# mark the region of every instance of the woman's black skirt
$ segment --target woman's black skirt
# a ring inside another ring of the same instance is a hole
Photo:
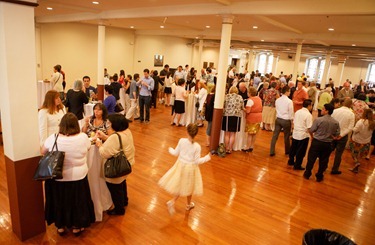
[[[228,132],[238,132],[240,131],[241,123],[241,119],[240,117],[232,116],[223,116],[222,123],[222,130]]]
[[[185,113],[185,103],[184,101],[176,100],[175,99],[174,105],[175,113],[180,114],[181,114]]]
[[[65,227],[69,228],[74,227],[79,228],[88,227],[91,223],[95,222],[95,216],[93,203],[91,197],[87,176],[84,179],[75,181],[65,181],[45,180],[45,197],[46,201],[45,206],[45,219],[49,225],[55,223],[55,227],[61,228]]]
[[[165,87],[164,89],[164,93],[169,94],[173,93],[172,92],[172,88],[170,87]]]

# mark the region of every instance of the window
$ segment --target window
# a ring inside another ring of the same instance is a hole
[[[306,74],[310,79],[311,80],[315,80],[318,82],[320,82],[322,78],[324,70],[325,64],[325,60],[320,58],[310,58],[312,59],[308,59],[307,62]]]
[[[259,70],[260,73],[263,74],[272,72],[273,56],[273,54],[267,53],[260,53],[257,57],[257,65],[256,69]]]
[[[370,87],[374,87],[375,83],[375,63],[371,63],[370,65],[369,63],[368,74],[367,72],[367,77],[366,81],[370,83],[372,86]]]

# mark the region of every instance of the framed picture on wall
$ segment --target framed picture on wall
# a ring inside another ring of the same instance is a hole
[[[163,62],[164,56],[162,55],[154,55],[154,66],[157,67],[161,67],[163,66]]]
[[[212,68],[214,67],[214,62],[209,62],[209,67]]]
[[[205,70],[208,66],[208,62],[203,62],[203,67]]]

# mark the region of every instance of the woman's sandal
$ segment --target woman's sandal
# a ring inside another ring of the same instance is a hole
[[[60,236],[64,236],[66,234],[66,230],[63,228],[59,228],[58,227],[57,232]]]
[[[86,229],[82,228],[73,228],[73,234],[77,237],[81,235],[81,233]]]

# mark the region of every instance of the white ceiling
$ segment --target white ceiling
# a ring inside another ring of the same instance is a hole
[[[375,0],[241,0],[120,0],[98,0],[98,6],[87,0],[38,0],[39,6],[35,9],[36,23],[77,22],[99,25],[99,24],[135,30],[136,35],[164,35],[181,37],[191,39],[191,43],[196,42],[198,38],[205,40],[205,46],[218,46],[220,41],[221,33],[222,15],[234,15],[232,34],[232,47],[260,50],[266,49],[275,52],[281,52],[294,53],[298,42],[303,42],[303,53],[311,55],[325,53],[331,51],[333,56],[342,55],[352,58],[369,59],[375,59]],[[255,24],[259,29],[252,29]],[[329,32],[328,28],[335,28]],[[46,9],[51,6],[53,10]],[[163,30],[159,27],[163,25]]]

